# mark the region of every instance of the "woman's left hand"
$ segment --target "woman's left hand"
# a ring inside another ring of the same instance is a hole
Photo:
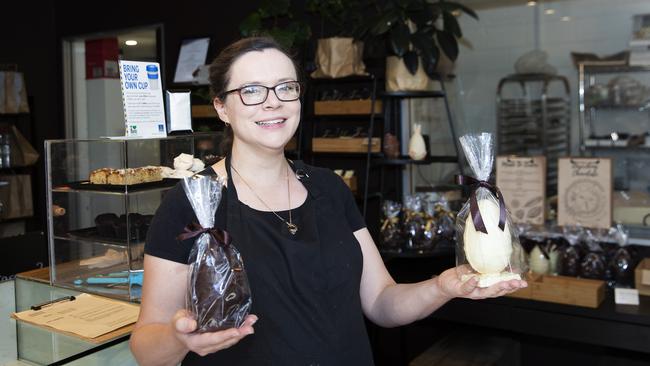
[[[457,268],[450,268],[443,272],[436,278],[438,282],[439,287],[442,294],[450,299],[456,297],[460,297],[472,299],[480,299],[497,297],[505,295],[528,286],[526,281],[522,280],[512,280],[499,282],[486,288],[478,288],[478,277],[473,277],[463,283],[457,273]]]

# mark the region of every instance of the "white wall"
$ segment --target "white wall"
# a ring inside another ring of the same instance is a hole
[[[626,49],[632,33],[632,15],[650,13],[650,0],[566,0],[553,2],[544,2],[534,7],[529,7],[523,1],[521,5],[499,6],[495,0],[496,5],[477,10],[479,22],[467,16],[459,17],[465,38],[473,45],[473,49],[461,46],[460,54],[456,69],[458,93],[457,107],[463,111],[464,121],[458,121],[461,132],[480,131],[496,131],[495,95],[499,79],[514,72],[514,64],[518,57],[528,51],[535,49],[536,44],[549,55],[548,62],[558,69],[558,73],[568,78],[571,83],[572,105],[572,151],[577,154],[578,116],[577,94],[578,76],[570,55],[570,51],[595,53],[601,56],[618,52]],[[545,9],[555,9],[552,15],[545,14]],[[561,21],[564,16],[570,17],[570,21]]]

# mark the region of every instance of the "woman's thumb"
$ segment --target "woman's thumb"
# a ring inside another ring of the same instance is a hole
[[[188,316],[190,315],[185,312],[178,312],[174,318],[174,325],[176,330],[181,333],[189,333],[195,330],[197,326],[196,321]]]

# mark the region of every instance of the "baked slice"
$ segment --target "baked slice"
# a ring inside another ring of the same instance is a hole
[[[89,180],[91,184],[108,184],[108,176],[111,172],[114,169],[108,168],[101,168],[99,169],[94,170],[90,173]]]

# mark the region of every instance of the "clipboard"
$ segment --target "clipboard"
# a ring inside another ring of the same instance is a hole
[[[11,318],[38,327],[77,338],[95,344],[100,344],[131,333],[139,313],[139,305],[134,304],[83,293],[75,297],[75,301],[58,301],[43,307],[39,310],[28,310],[11,314]]]

